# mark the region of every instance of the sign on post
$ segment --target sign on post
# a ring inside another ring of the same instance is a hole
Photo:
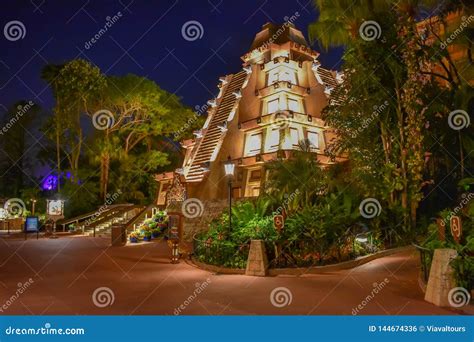
[[[37,240],[39,237],[39,218],[36,216],[28,216],[25,221],[24,231],[25,235],[25,240],[26,238],[28,233],[36,233],[37,235]]]
[[[451,233],[454,239],[457,243],[459,243],[461,238],[462,232],[462,225],[461,218],[458,216],[452,216],[450,219],[450,223]]]
[[[284,219],[283,215],[275,215],[273,218],[273,224],[275,229],[279,232],[284,228]]]

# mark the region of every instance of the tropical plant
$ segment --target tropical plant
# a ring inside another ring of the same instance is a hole
[[[310,27],[310,36],[319,39],[325,47],[340,45],[345,45],[343,69],[344,77],[343,83],[332,94],[340,99],[325,108],[323,116],[327,124],[335,129],[338,139],[330,142],[328,150],[333,156],[347,154],[351,163],[352,179],[357,180],[364,195],[383,199],[383,206],[394,212],[401,212],[403,225],[409,231],[415,229],[418,218],[419,204],[426,189],[436,181],[445,181],[446,174],[455,177],[462,176],[464,168],[463,148],[445,149],[454,140],[447,137],[456,133],[446,124],[447,116],[454,108],[467,108],[467,101],[454,101],[463,89],[470,89],[469,94],[459,95],[465,100],[472,99],[472,87],[463,87],[459,69],[452,60],[447,49],[440,49],[440,45],[446,37],[438,36],[439,26],[427,32],[415,21],[424,7],[432,5],[433,1],[357,1],[349,6],[346,0],[327,1],[317,0],[315,4],[321,14],[318,21]],[[437,24],[446,22],[447,15],[455,10],[467,8],[463,2],[447,1],[437,7]],[[459,156],[461,171],[459,175],[435,166],[451,159],[446,153]],[[363,26],[371,24],[377,35],[368,40],[363,34]],[[469,129],[461,133],[458,144],[470,135]],[[444,70],[438,73],[437,64]],[[438,201],[433,195],[433,204]],[[472,146],[470,138],[466,144]],[[426,39],[431,34],[433,39]]]
[[[306,139],[299,142],[299,148],[294,153],[292,157],[288,159],[280,159],[265,165],[268,173],[268,177],[264,185],[264,193],[271,197],[274,203],[285,206],[285,209],[291,212],[303,207],[310,205],[316,200],[317,196],[325,192],[327,188],[326,184],[326,173],[322,170],[320,165],[312,150],[310,143]]]

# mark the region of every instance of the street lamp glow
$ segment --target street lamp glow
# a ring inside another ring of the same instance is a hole
[[[234,175],[235,168],[235,164],[232,161],[230,156],[229,155],[227,161],[224,165],[225,173],[228,179],[228,185],[229,205],[229,233],[231,232],[232,228],[232,179]]]
[[[227,161],[224,165],[225,171],[225,175],[228,176],[232,176],[234,175],[235,165],[231,160],[230,156],[229,156]]]

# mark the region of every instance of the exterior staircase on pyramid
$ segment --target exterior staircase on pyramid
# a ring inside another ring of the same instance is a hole
[[[232,75],[230,82],[226,84],[223,93],[222,98],[213,112],[208,125],[196,145],[194,154],[188,168],[183,171],[187,182],[200,182],[204,177],[213,155],[215,156],[222,140],[225,135],[227,125],[231,114],[238,100],[239,94],[247,78],[248,74],[244,69],[238,73]]]

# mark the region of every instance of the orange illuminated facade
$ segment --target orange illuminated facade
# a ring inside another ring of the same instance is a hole
[[[325,153],[325,147],[334,136],[321,118],[322,109],[332,100],[333,89],[342,81],[342,74],[322,68],[318,60],[318,53],[311,49],[301,31],[295,28],[293,24],[287,22],[283,25],[265,24],[256,35],[249,51],[242,56],[243,69],[236,73],[219,78],[219,95],[208,102],[208,114],[206,122],[200,130],[195,132],[195,139],[181,142],[186,154],[182,167],[172,172],[155,175],[159,185],[157,204],[164,206],[173,189],[177,186],[185,189],[187,198],[212,199],[224,199],[228,195],[227,182],[224,172],[224,164],[229,157],[236,164],[232,190],[234,198],[259,196],[265,176],[264,164],[277,158],[291,158],[292,153],[298,148],[298,143],[304,139],[310,142],[314,155],[323,166],[333,163]]]

